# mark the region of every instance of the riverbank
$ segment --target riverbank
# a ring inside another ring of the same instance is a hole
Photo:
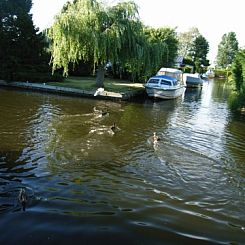
[[[143,84],[134,84],[134,86],[137,86],[137,89],[131,90],[127,90],[126,88],[124,92],[119,92],[107,91],[103,89],[97,89],[95,88],[88,90],[81,89],[64,86],[56,86],[55,83],[50,84],[44,83],[19,82],[9,82],[2,80],[0,80],[0,86],[14,88],[31,90],[43,92],[57,93],[58,94],[69,95],[83,97],[87,97],[96,99],[117,100],[121,100],[126,101],[145,94],[145,90]],[[127,86],[127,84],[124,85]]]

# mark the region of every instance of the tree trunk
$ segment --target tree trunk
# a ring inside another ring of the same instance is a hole
[[[99,65],[97,72],[96,84],[98,88],[104,88],[104,81],[105,73],[105,69],[103,65]]]

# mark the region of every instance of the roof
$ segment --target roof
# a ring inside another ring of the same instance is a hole
[[[166,68],[162,67],[158,72],[162,72],[160,71],[165,72],[174,73],[178,74],[182,74],[182,71],[174,68]]]
[[[175,62],[178,63],[182,64],[183,63],[183,59],[184,57],[179,55],[179,57],[178,55],[175,59]]]
[[[165,75],[157,75],[150,78],[151,80],[152,78],[155,79],[163,79],[171,81],[177,81],[177,79],[176,78]]]

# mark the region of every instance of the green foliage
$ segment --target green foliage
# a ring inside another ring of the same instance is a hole
[[[232,96],[230,99],[230,104],[232,109],[241,110],[244,106],[245,108],[245,49],[241,50],[240,50],[237,52],[232,64],[232,69],[233,81],[235,85],[236,91]]]
[[[51,43],[52,63],[53,71],[62,68],[67,77],[71,63],[76,64],[80,62],[91,62],[98,71],[97,75],[98,86],[103,86],[103,70],[107,62],[111,62],[113,66],[113,71],[120,75],[125,74],[130,74],[132,80],[137,80],[145,73],[155,71],[164,64],[172,64],[177,52],[177,41],[175,31],[171,29],[160,29],[155,31],[145,28],[139,18],[137,5],[133,2],[120,2],[113,6],[105,6],[101,3],[95,0],[77,0],[72,3],[67,3],[63,8],[60,14],[56,16],[55,22],[48,32]]]
[[[233,75],[237,91],[240,91],[241,89],[241,87],[243,83],[243,72],[242,65],[236,58],[233,63],[233,68],[232,66],[233,71]]]
[[[16,75],[24,69],[28,65],[37,66],[42,63],[43,47],[43,37],[41,33],[38,34],[38,29],[35,28],[32,21],[32,17],[29,13],[32,5],[32,0],[1,0],[0,3],[0,76],[2,79],[15,80],[17,79]]]
[[[51,47],[53,70],[64,67],[64,75],[68,75],[69,63],[75,63],[81,60],[88,61],[93,61],[94,65],[105,65],[108,61],[115,62],[119,61],[124,64],[135,57],[139,57],[143,55],[142,42],[141,36],[142,26],[138,18],[137,6],[132,2],[126,2],[120,3],[115,6],[107,8],[95,0],[77,0],[63,8],[63,11],[57,16],[54,24],[49,30],[48,35],[52,42],[52,49]]]
[[[183,56],[186,62],[187,61],[189,62],[184,64],[187,64],[194,65],[194,67],[193,72],[197,72],[202,73],[203,71],[203,67],[209,65],[209,61],[207,60],[207,56],[209,49],[209,44],[207,40],[200,33],[197,28],[193,28],[186,32],[180,33],[178,37],[180,45],[179,46],[179,54]]]
[[[184,66],[181,70],[185,73],[192,73],[193,71],[193,67],[189,66]]]
[[[61,82],[65,79],[64,78],[60,73],[54,73],[53,75],[49,72],[43,73],[45,72],[27,71],[21,71],[15,74],[15,79],[16,81],[20,81],[24,82],[28,81],[40,83],[47,82]]]
[[[227,75],[228,71],[225,69],[217,69],[217,67],[214,71],[216,77],[227,77]]]
[[[196,37],[197,37],[201,34],[200,33],[198,29],[199,28],[192,27],[194,28],[190,28],[187,32],[183,32],[178,34],[179,47],[178,51],[179,55],[184,57],[185,58],[186,58],[191,55],[189,55],[191,51],[193,43]]]
[[[200,59],[198,60],[202,63],[200,64],[205,64],[206,60],[206,57],[209,50],[209,45],[206,39],[201,35],[199,35],[194,39],[192,48],[191,49],[191,53],[193,57],[194,55],[194,60]]]
[[[244,90],[245,88],[241,91],[243,92],[237,93],[239,92],[233,92],[229,98],[229,105],[231,109],[231,110],[241,112],[241,110],[245,108],[245,94]]]
[[[210,63],[207,60],[207,54],[209,50],[209,45],[206,39],[201,35],[199,35],[194,39],[193,44],[190,51],[190,54],[194,62],[195,66],[195,70],[194,73],[196,71],[200,73],[202,73],[202,66],[206,66]]]
[[[236,56],[233,61],[232,66],[232,72],[234,81],[236,86],[236,90],[239,92],[241,92],[241,90],[243,87],[243,86],[245,79],[245,50],[241,50],[237,52]]]
[[[147,48],[148,56],[147,54],[148,60],[149,61],[145,61],[145,64],[148,64],[148,68],[146,65],[144,70],[149,74],[156,73],[154,72],[160,68],[158,67],[170,67],[174,65],[175,57],[177,56],[178,44],[177,35],[174,29],[168,28],[160,28],[156,29],[147,27],[144,30],[148,45],[148,50]]]
[[[183,63],[187,65],[194,66],[194,60],[193,62],[192,58],[188,57],[183,59]]]
[[[236,38],[236,34],[234,32],[230,32],[228,33],[223,35],[220,43],[218,46],[218,51],[216,61],[218,67],[225,68],[230,65],[232,64],[234,58],[236,53],[238,50],[238,42]]]

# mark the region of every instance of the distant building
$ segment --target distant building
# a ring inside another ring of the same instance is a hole
[[[184,57],[182,56],[177,56],[175,59],[175,67],[181,67],[183,65],[183,61]]]

